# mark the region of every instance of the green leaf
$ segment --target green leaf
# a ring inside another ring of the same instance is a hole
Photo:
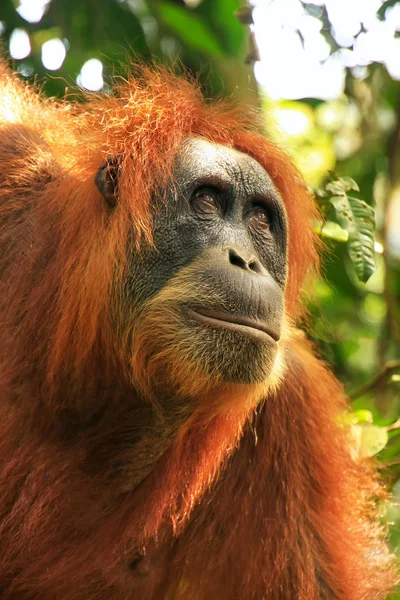
[[[348,231],[344,230],[338,223],[328,220],[314,230],[323,237],[334,240],[340,242],[347,242],[349,237]]]
[[[352,190],[355,191],[359,191],[358,185],[353,178],[348,176],[344,176],[344,177],[336,179],[330,182],[326,186],[326,190],[333,195],[342,195],[342,194]]]
[[[224,56],[224,51],[216,40],[213,32],[205,21],[198,15],[182,7],[170,4],[166,2],[161,2],[157,7],[160,15],[165,24],[190,48],[195,49],[210,56],[220,58]]]
[[[371,411],[366,409],[359,409],[354,412],[358,424],[362,424],[364,423],[369,425],[373,423],[373,415]]]
[[[380,452],[387,444],[389,438],[386,428],[372,425],[353,425],[352,430],[357,446],[357,453],[360,458],[365,458],[373,456]]]
[[[204,22],[208,23],[213,31],[214,41],[216,38],[227,55],[238,58],[244,57],[245,50],[247,45],[248,29],[240,23],[235,13],[240,8],[242,4],[241,0],[203,0],[198,7],[196,12],[200,15]]]
[[[372,412],[366,409],[360,409],[355,411],[346,411],[338,415],[335,420],[338,425],[347,427],[350,426],[358,426],[373,425],[373,416]],[[357,439],[357,444],[360,433],[356,431],[352,431]]]
[[[334,209],[334,214],[335,220],[340,226],[348,232],[349,236],[347,246],[347,251],[354,267],[357,275],[361,281],[366,282],[376,269],[374,247],[374,234],[375,224],[374,211],[366,202],[342,193],[341,195],[330,198],[330,202]]]

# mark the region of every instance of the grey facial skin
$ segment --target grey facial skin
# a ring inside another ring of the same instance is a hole
[[[273,280],[283,290],[285,285],[287,266],[286,244],[287,232],[284,206],[268,174],[259,163],[249,156],[232,149],[217,145],[200,138],[195,138],[188,141],[177,158],[174,173],[174,185],[167,193],[165,202],[160,202],[154,221],[154,248],[145,249],[141,257],[133,257],[130,280],[128,284],[132,302],[140,305],[160,290],[166,282],[182,268],[190,264],[202,254],[210,249],[220,250],[227,249],[238,255],[237,261],[251,259],[257,262],[265,277]],[[211,190],[216,195],[218,211],[210,213],[204,212],[193,202],[196,190]],[[251,211],[258,206],[264,209],[268,215],[269,227],[265,229],[250,224]],[[216,266],[216,285],[219,285]],[[245,269],[241,275],[245,278]],[[242,283],[246,286],[246,277]]]
[[[230,382],[251,383],[265,380],[273,367],[282,328],[284,309],[283,295],[286,277],[286,220],[284,207],[278,193],[266,171],[251,157],[229,148],[214,144],[198,137],[187,141],[176,160],[173,183],[166,193],[164,200],[157,200],[154,220],[154,247],[147,247],[138,255],[132,255],[130,276],[127,284],[126,295],[133,311],[140,311],[143,306],[189,266],[193,266],[192,284],[196,290],[175,310],[180,312],[185,339],[194,339],[187,352],[194,364],[203,364],[207,370],[214,369],[216,376]]]

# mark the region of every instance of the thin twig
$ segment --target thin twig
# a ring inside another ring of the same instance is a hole
[[[394,360],[392,361],[388,361],[381,371],[375,375],[375,377],[368,383],[363,385],[357,389],[348,393],[348,396],[350,399],[354,399],[363,395],[376,388],[384,381],[390,377],[395,371],[400,370],[400,360]]]
[[[387,432],[388,431],[392,431],[400,429],[400,418],[392,424],[386,427]]]

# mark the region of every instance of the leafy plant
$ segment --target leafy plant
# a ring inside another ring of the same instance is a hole
[[[345,241],[348,255],[360,281],[367,282],[376,269],[374,246],[375,217],[373,208],[364,201],[348,194],[351,190],[359,192],[358,184],[350,177],[342,177],[338,178],[330,173],[330,179],[323,189],[316,190],[316,195],[326,220],[319,228],[320,233],[338,241]],[[332,228],[331,223],[336,224],[339,228]]]

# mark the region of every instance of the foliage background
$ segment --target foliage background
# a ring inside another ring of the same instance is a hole
[[[345,90],[339,99],[327,101],[311,98],[273,101],[258,89],[253,72],[253,63],[258,54],[251,28],[252,8],[239,0],[25,0],[0,0],[0,38],[7,53],[14,30],[24,30],[29,37],[30,48],[27,55],[14,63],[23,77],[38,77],[46,94],[61,96],[69,89],[76,87],[76,79],[86,61],[95,58],[103,62],[105,87],[114,75],[125,74],[126,64],[132,59],[149,59],[154,55],[161,61],[169,63],[178,59],[191,71],[199,76],[207,95],[227,94],[236,95],[241,102],[258,106],[265,111],[267,128],[273,123],[281,133],[275,133],[298,161],[310,185],[322,189],[329,170],[335,173],[333,180],[344,175],[352,177],[360,187],[357,196],[376,209],[376,270],[365,285],[358,278],[348,252],[347,235],[328,214],[321,233],[326,241],[324,279],[313,283],[313,293],[310,297],[310,335],[345,386],[351,398],[354,412],[343,418],[350,421],[354,435],[356,451],[362,455],[376,455],[382,472],[394,494],[383,510],[393,548],[400,554],[400,311],[400,82],[392,79],[382,62],[371,62],[362,72],[347,68]],[[42,45],[55,38],[62,41],[66,51],[65,59],[59,69],[47,71],[42,62]],[[328,13],[322,1],[303,2],[304,10],[313,16],[317,4],[323,26],[322,31],[333,55],[338,50]],[[29,2],[40,9],[32,23],[23,18],[21,7]],[[386,10],[400,4],[397,0],[377,2],[378,17],[384,21]],[[293,119],[298,121],[300,115],[306,125],[299,131],[285,132],[284,124]],[[284,0],[259,0],[273,4]]]

